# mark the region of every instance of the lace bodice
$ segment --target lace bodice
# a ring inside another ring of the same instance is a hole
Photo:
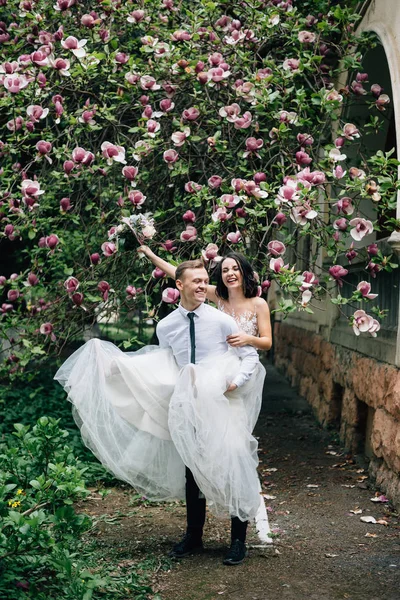
[[[218,301],[218,308],[220,311],[233,317],[237,324],[240,330],[244,331],[246,334],[251,335],[258,336],[257,314],[255,311],[249,310],[239,314],[236,314],[234,310],[231,311],[227,310],[223,302]]]

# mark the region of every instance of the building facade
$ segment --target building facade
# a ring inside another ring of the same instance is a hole
[[[284,373],[311,405],[319,422],[328,427],[337,428],[344,446],[356,455],[365,456],[369,459],[369,472],[381,491],[387,494],[396,506],[400,508],[400,339],[399,316],[400,298],[399,293],[400,273],[398,268],[391,273],[382,272],[372,282],[374,292],[379,294],[379,307],[389,310],[389,317],[383,321],[377,338],[356,337],[343,314],[329,301],[319,303],[312,315],[305,313],[293,313],[285,320],[274,324],[274,361],[279,370]],[[371,151],[400,148],[400,12],[399,0],[373,0],[360,4],[359,10],[363,17],[358,30],[372,32],[378,36],[381,45],[367,53],[363,60],[364,71],[370,74],[370,83],[380,83],[392,100],[385,128],[371,140]],[[358,243],[358,248],[376,242],[385,254],[400,254],[400,232],[394,232],[390,236],[377,238],[375,232]],[[349,270],[342,296],[349,296],[359,281],[368,279],[364,263],[353,262]],[[347,121],[362,124],[363,110],[361,105],[347,110],[343,116]],[[279,290],[273,286],[270,297],[272,304],[276,303]],[[400,192],[397,199],[396,219],[400,219]]]

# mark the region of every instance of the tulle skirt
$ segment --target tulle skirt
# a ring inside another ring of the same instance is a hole
[[[240,360],[232,349],[221,356],[179,369],[170,350],[151,345],[133,353],[124,353],[111,343],[93,339],[88,342],[67,359],[55,376],[67,392],[73,407],[74,416],[85,443],[106,468],[152,500],[185,499],[185,465],[190,469],[211,510],[219,516],[236,516],[244,521],[255,517],[260,504],[260,486],[256,470],[258,462],[257,440],[251,435],[260,410],[265,369],[259,364],[251,378],[245,385],[231,393],[224,392],[240,368]]]

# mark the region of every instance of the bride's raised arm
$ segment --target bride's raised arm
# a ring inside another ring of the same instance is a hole
[[[143,254],[152,262],[154,266],[160,268],[169,278],[175,279],[176,267],[158,256],[146,245],[143,245],[138,248],[138,252]],[[218,300],[215,290],[217,286],[208,284],[207,293],[206,295],[207,299],[217,304]]]

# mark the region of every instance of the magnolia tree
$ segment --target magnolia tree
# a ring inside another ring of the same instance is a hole
[[[58,353],[63,344],[110,310],[132,315],[139,306],[147,319],[161,302],[176,303],[179,294],[161,271],[141,262],[135,248],[144,241],[170,262],[202,256],[211,269],[221,255],[233,249],[247,254],[260,278],[260,293],[265,293],[274,279],[283,291],[281,310],[288,312],[297,309],[312,312],[313,301],[328,293],[336,303],[351,301],[356,311],[350,321],[355,333],[376,334],[380,322],[356,304],[374,300],[369,282],[362,281],[349,299],[337,294],[348,272],[346,264],[363,257],[369,274],[394,267],[374,244],[361,252],[349,244],[384,226],[389,232],[400,224],[389,217],[395,204],[397,162],[381,152],[366,161],[358,149],[366,136],[376,133],[391,98],[361,69],[362,51],[371,40],[356,39],[354,5],[325,0],[220,2],[164,0],[92,0],[0,0],[4,21],[0,23],[0,102],[3,126],[1,141],[1,223],[4,273],[0,273],[3,373],[18,373],[50,352]],[[372,116],[363,129],[342,119],[342,105],[364,97]],[[303,237],[312,240],[300,262],[297,247]],[[347,87],[341,88],[337,82],[341,72],[351,73]],[[373,202],[377,219],[366,218],[365,207]],[[348,160],[348,148],[358,161]],[[307,261],[307,270],[298,266]]]

